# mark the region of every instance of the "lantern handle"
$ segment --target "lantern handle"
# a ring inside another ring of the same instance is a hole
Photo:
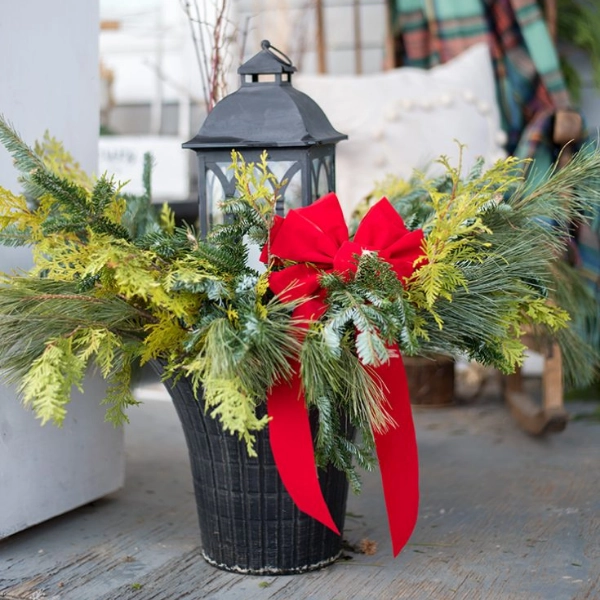
[[[270,52],[275,55],[279,60],[283,59],[282,62],[284,62],[290,66],[293,66],[291,59],[283,52],[274,46],[267,40],[261,40],[261,48]]]

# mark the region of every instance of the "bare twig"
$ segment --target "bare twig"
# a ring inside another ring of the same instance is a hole
[[[318,73],[323,74],[327,73],[326,58],[326,46],[325,41],[324,18],[324,13],[323,0],[315,0],[315,4],[314,4],[316,16],[317,55]]]
[[[203,13],[197,0],[180,0],[181,5],[187,17],[201,81],[204,100],[207,112],[211,111],[214,106],[226,92],[227,50],[230,40],[227,35],[227,30],[230,23],[227,17],[229,6],[228,0],[215,0],[213,5],[214,9],[214,19],[209,19],[206,12],[207,8],[206,3],[202,3]]]
[[[250,28],[250,21],[254,15],[248,15],[245,19],[243,31],[242,30],[241,42],[239,50],[239,60],[240,64],[242,63],[245,55],[247,41],[248,35]]]
[[[182,6],[187,16],[194,48],[195,54],[199,69],[205,104],[208,106],[208,92],[206,84],[206,79],[204,76],[205,70],[203,62],[203,52],[201,52],[201,48],[196,33],[194,25],[194,20],[191,13],[191,9],[189,0],[180,0]],[[197,10],[197,3],[196,8]]]
[[[209,64],[207,56],[207,47],[205,37],[205,29],[209,26],[205,19],[201,19],[199,6],[197,0],[194,0],[194,6],[196,18],[198,37],[197,44],[202,57],[202,63],[201,76],[203,79],[203,88],[205,92],[205,99],[207,111],[209,113],[211,109],[210,88],[210,73]]]

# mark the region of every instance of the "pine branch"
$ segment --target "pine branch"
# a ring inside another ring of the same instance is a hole
[[[31,238],[32,238],[30,229],[24,229],[14,224],[12,224],[0,230],[0,245],[7,247],[12,247],[27,246],[31,244]]]
[[[436,249],[428,255],[429,264],[418,272],[417,279],[409,284],[409,301],[417,303],[417,314],[412,316],[413,334],[420,330],[418,345],[402,346],[404,352],[462,354],[509,372],[522,358],[523,347],[518,338],[523,327],[528,324],[549,336],[562,319],[559,309],[546,309],[546,301],[552,297],[556,305],[567,307],[573,314],[582,313],[582,307],[556,294],[559,282],[553,267],[566,248],[569,223],[597,213],[600,202],[600,155],[586,148],[564,170],[553,172],[538,188],[525,181],[520,171],[527,165],[511,159],[482,174],[476,169],[462,182],[455,179],[450,193],[447,178],[417,183],[413,189],[397,185],[400,194],[390,200],[409,222],[426,230],[428,246]],[[566,365],[567,381],[588,381],[593,372],[588,359]],[[557,334],[561,344],[570,344],[574,354],[581,356],[586,345],[572,332]],[[424,289],[425,276],[429,279]]]

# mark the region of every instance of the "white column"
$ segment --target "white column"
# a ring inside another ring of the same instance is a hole
[[[99,11],[98,0],[21,0],[3,3],[0,24],[0,54],[3,58],[0,68],[0,109],[29,144],[42,137],[46,129],[63,143],[87,171],[96,171],[99,121],[99,74],[98,51]],[[22,407],[13,388],[0,385],[0,538],[87,503],[121,487],[124,480],[123,432],[104,422],[104,408],[98,405],[103,395],[102,383],[95,377],[87,382],[85,395],[74,395],[64,427],[41,426],[31,413]],[[0,271],[9,271],[17,267],[26,268],[31,262],[29,250],[0,248]],[[18,191],[17,176],[8,153],[2,148],[0,152],[0,185]]]

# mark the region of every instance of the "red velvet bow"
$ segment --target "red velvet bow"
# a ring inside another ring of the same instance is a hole
[[[310,297],[295,309],[294,316],[302,327],[322,316],[327,308],[325,301],[326,292],[320,287],[319,279],[323,272],[337,272],[349,277],[357,271],[356,256],[365,251],[374,251],[391,265],[401,281],[413,274],[415,261],[423,254],[422,246],[423,234],[421,230],[408,231],[399,215],[385,198],[373,206],[361,222],[353,241],[349,241],[348,231],[338,199],[332,192],[307,207],[290,211],[285,218],[277,217],[271,232],[269,244],[264,247],[261,259],[266,263],[271,256],[282,264],[295,263],[269,275],[269,286],[283,301]],[[398,348],[393,346],[390,360],[374,369],[388,403],[387,410],[395,424],[382,433],[373,431],[382,480],[394,555],[398,554],[408,540],[416,523],[418,508],[418,462],[416,441],[405,371]],[[267,410],[271,419],[269,429],[271,446],[278,471],[287,490],[299,509],[338,533],[319,486],[307,410],[302,389],[299,365],[295,365],[295,376],[290,380],[276,385],[268,391]]]

